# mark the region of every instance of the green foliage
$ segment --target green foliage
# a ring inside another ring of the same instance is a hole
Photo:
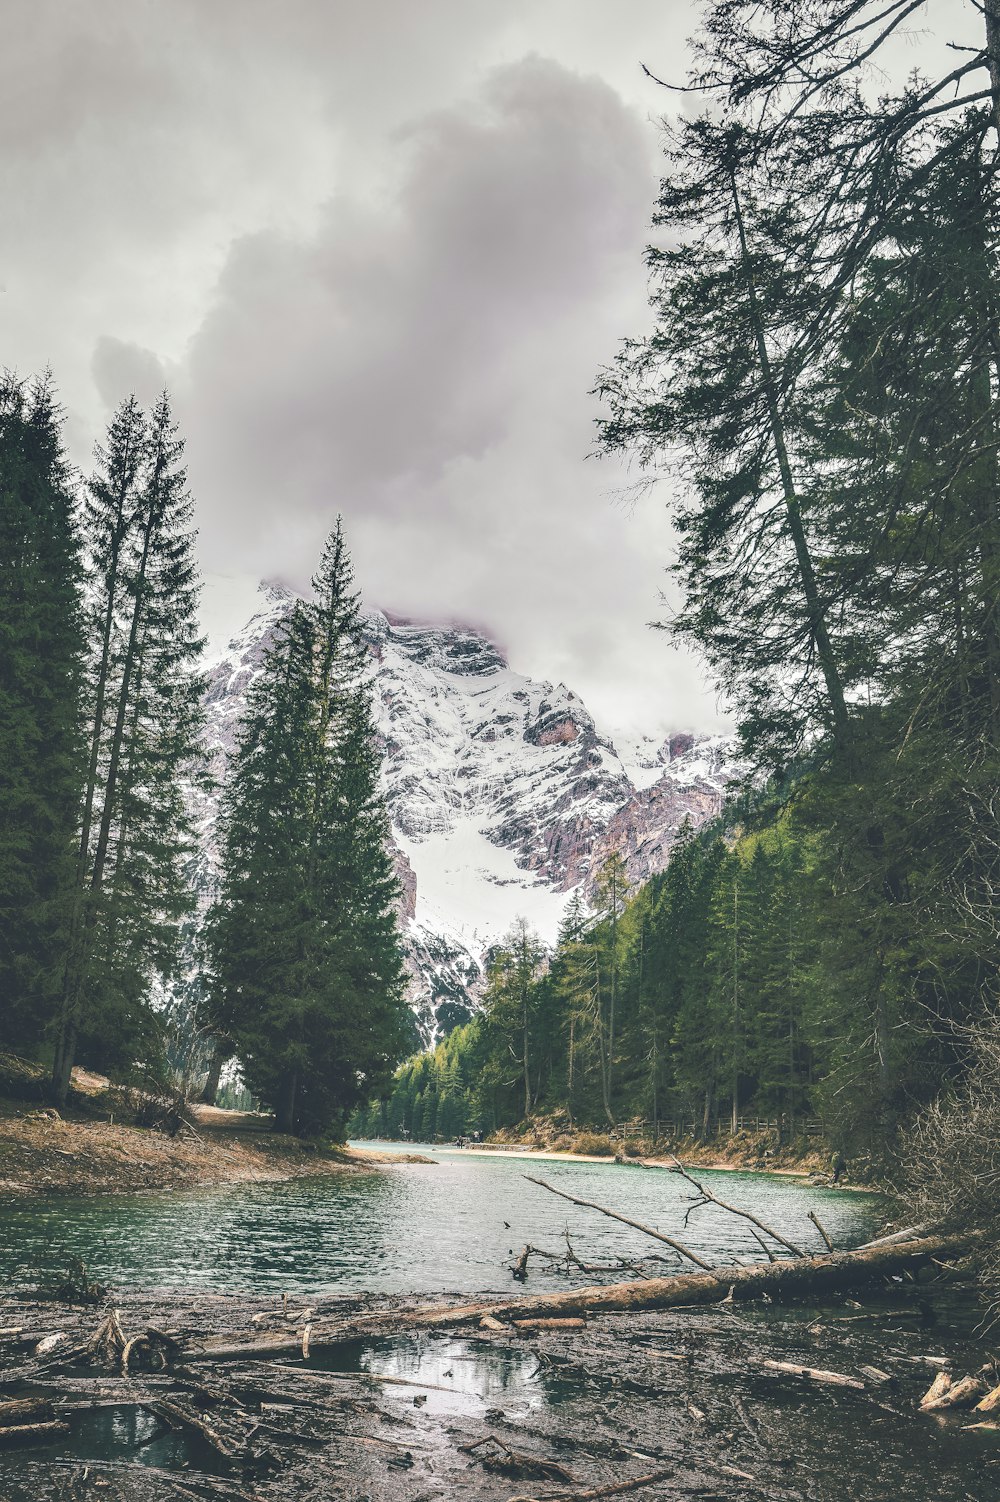
[[[358,601],[339,521],[314,580],[315,603],[297,605],[252,686],[222,804],[222,880],[207,928],[213,968],[210,1021],[232,1042],[252,1093],[275,1107],[281,1129],[302,1133],[339,1130],[350,1112],[382,1088],[405,1046],[407,1014],[403,996],[403,972],[394,909],[396,885],[387,848],[387,824],[378,785],[378,763],[368,690],[363,680]]]
[[[183,464],[183,449],[165,392],[147,417],[132,396],[115,412],[84,499],[82,522],[87,578],[85,713],[86,767],[82,780],[74,896],[58,1006],[52,1025],[55,1041],[53,1084],[57,1099],[64,1100],[75,1057],[110,1069],[161,1054],[160,1025],[149,1002],[158,977],[165,977],[177,963],[180,921],[193,904],[185,873],[195,844],[184,786],[200,778],[203,681],[196,670],[202,647],[197,618],[198,584],[194,558],[193,505]]]
[[[25,385],[8,376],[0,378],[0,913],[0,983],[6,1044],[35,1046],[56,1005],[71,907],[73,874],[72,850],[82,773],[82,750],[79,730],[83,637],[79,588],[81,580],[80,544],[52,389],[46,379]]]

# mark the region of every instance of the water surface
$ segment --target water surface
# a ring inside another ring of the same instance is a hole
[[[171,1287],[245,1293],[290,1292],[511,1292],[510,1260],[528,1242],[554,1252],[563,1251],[565,1231],[584,1262],[658,1252],[657,1243],[618,1223],[559,1199],[524,1178],[534,1174],[579,1197],[600,1202],[683,1241],[710,1263],[760,1259],[762,1254],[746,1223],[710,1205],[689,1216],[691,1186],[671,1173],[615,1164],[534,1160],[408,1144],[434,1161],[276,1183],[254,1183],[140,1195],[42,1199],[0,1205],[0,1279],[24,1287],[80,1258],[100,1281],[144,1289]],[[854,1246],[874,1234],[882,1207],[872,1196],[814,1187],[776,1174],[698,1171],[698,1176],[724,1198],[747,1208],[782,1233],[810,1249],[823,1249],[807,1212],[816,1211],[837,1246]],[[665,1272],[678,1262],[664,1246]]]

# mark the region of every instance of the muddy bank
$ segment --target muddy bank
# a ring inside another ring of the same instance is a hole
[[[385,1163],[428,1160],[424,1158],[308,1143],[274,1132],[271,1116],[201,1105],[184,1106],[184,1117],[169,1120],[169,1109],[140,1091],[111,1086],[105,1077],[75,1068],[66,1108],[60,1112],[45,1104],[46,1075],[40,1065],[0,1052],[0,1200],[45,1195],[79,1196],[205,1187],[244,1182],[270,1182],[364,1170]],[[132,1124],[146,1106],[154,1125]]]
[[[811,1305],[727,1306],[591,1317],[572,1329],[475,1328],[419,1332],[390,1326],[413,1301],[384,1299],[267,1299],[114,1293],[104,1305],[82,1308],[40,1302],[30,1296],[0,1298],[0,1402],[36,1401],[35,1421],[52,1426],[16,1448],[0,1448],[0,1495],[8,1502],[104,1497],[109,1502],[153,1502],[180,1497],[229,1502],[282,1502],[294,1498],[414,1502],[466,1496],[496,1502],[545,1496],[568,1499],[633,1482],[639,1499],[689,1496],[875,1502],[896,1494],[915,1502],[962,1502],[1000,1488],[1000,1435],[968,1410],[922,1414],[918,1403],[936,1372],[975,1373],[995,1355],[973,1331],[975,1313],[933,1269],[916,1283],[878,1287]],[[386,1316],[387,1334],[322,1353],[308,1349],[310,1325],[377,1311]],[[282,1332],[295,1336],[298,1355],[282,1359],[190,1360],[216,1337],[250,1341]],[[788,1366],[830,1370],[849,1380],[841,1387],[803,1379]]]

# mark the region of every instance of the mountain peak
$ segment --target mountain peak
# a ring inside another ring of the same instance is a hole
[[[718,739],[677,734],[666,742],[641,736],[625,763],[610,738],[600,733],[581,698],[564,684],[534,680],[518,672],[487,633],[466,624],[419,622],[374,609],[363,618],[393,849],[406,896],[401,915],[410,953],[411,997],[422,1033],[428,1040],[472,1010],[483,952],[522,914],[548,940],[554,939],[569,890],[589,884],[600,860],[613,848],[622,850],[633,882],[662,870],[685,816],[698,823],[720,807],[727,775],[726,749]],[[298,596],[281,581],[273,578],[260,583],[261,605],[212,671],[207,696],[209,736],[221,782],[250,686],[276,629]],[[208,801],[196,812],[207,834],[214,823],[214,803]],[[203,886],[209,888],[216,859],[209,834]]]

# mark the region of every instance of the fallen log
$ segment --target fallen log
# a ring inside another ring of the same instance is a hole
[[[938,1378],[919,1405],[922,1412],[937,1411],[945,1409],[971,1406],[983,1393],[983,1384],[979,1378],[970,1376],[955,1383],[948,1382],[937,1394],[934,1390],[938,1382]]]
[[[676,1466],[671,1468],[650,1473],[626,1482],[619,1482],[575,1492],[547,1493],[548,1497],[558,1498],[560,1502],[590,1502],[639,1490],[672,1478],[676,1475]],[[527,1495],[510,1498],[508,1502],[540,1502],[540,1499]]]
[[[224,1459],[232,1459],[235,1453],[234,1448],[218,1431],[180,1405],[162,1398],[144,1400],[142,1406],[162,1419],[173,1429],[189,1428],[200,1434]]]
[[[767,1359],[761,1363],[765,1368],[815,1382],[861,1390],[865,1389],[865,1383],[860,1379],[839,1373],[821,1369],[816,1369],[789,1362]]]
[[[49,1443],[60,1438],[69,1433],[69,1425],[60,1421],[50,1421],[0,1428],[0,1447]]]
[[[515,1319],[511,1321],[514,1327],[520,1330],[555,1330],[582,1329],[586,1328],[586,1320],[582,1317],[568,1317],[562,1318],[539,1317],[531,1319]]]
[[[935,1377],[931,1385],[921,1399],[920,1407],[926,1407],[931,1405],[950,1390],[953,1384],[953,1379],[947,1372],[941,1371]]]
[[[17,1399],[0,1402],[0,1429],[20,1425],[27,1421],[43,1419],[50,1420],[54,1417],[52,1400],[44,1396],[35,1398]]]
[[[314,1324],[310,1348],[315,1351],[356,1340],[395,1334],[404,1330],[458,1326],[501,1316],[508,1321],[519,1318],[581,1316],[589,1312],[619,1313],[720,1302],[731,1294],[734,1301],[769,1295],[816,1295],[854,1287],[913,1268],[932,1258],[959,1253],[969,1247],[970,1236],[934,1236],[907,1243],[769,1263],[759,1263],[538,1294],[506,1301],[494,1300],[449,1306],[433,1306],[363,1315],[331,1325]],[[300,1339],[281,1334],[248,1342],[206,1341],[185,1351],[186,1361],[248,1359],[261,1356],[301,1355]]]

